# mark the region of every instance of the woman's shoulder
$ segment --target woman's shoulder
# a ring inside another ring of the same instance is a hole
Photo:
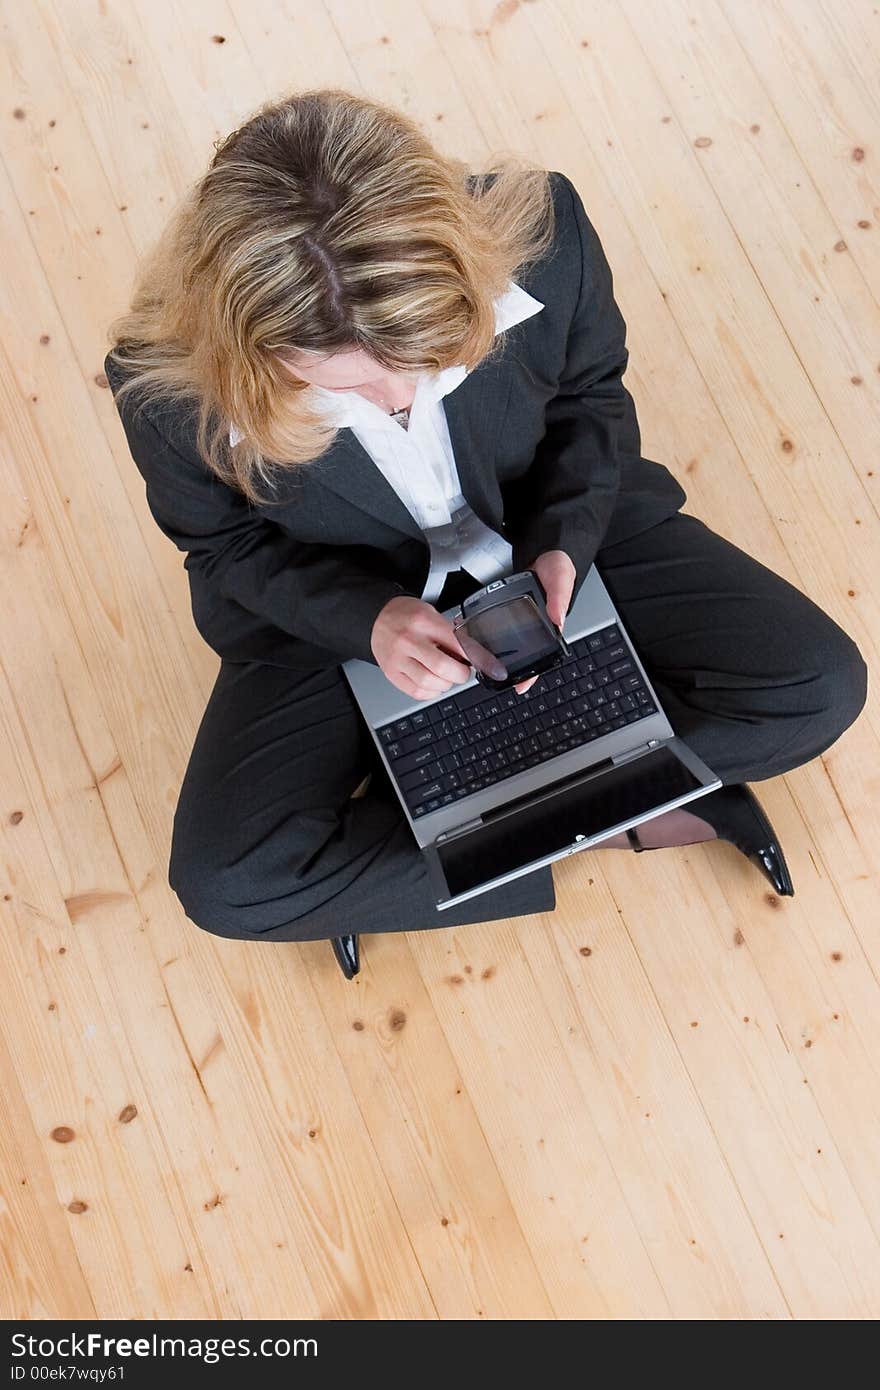
[[[119,398],[121,387],[135,375],[134,369],[114,358],[111,350],[104,358],[104,371],[132,455],[139,469],[149,483],[170,477],[185,486],[189,481],[198,488],[209,482],[214,489],[226,489],[228,485],[210,471],[201,456],[196,443],[198,405],[147,396],[136,388]]]
[[[119,358],[112,347],[104,357],[103,370],[120,416],[126,425],[145,419],[149,425],[163,434],[182,435],[187,428],[195,428],[199,407],[196,397],[174,398],[160,392],[141,390],[135,386],[120,397],[121,390],[131,379],[137,376],[137,369]]]
[[[580,231],[582,204],[574,184],[568,176],[557,170],[548,170],[548,177],[553,206],[553,237],[539,256],[520,268],[516,278],[518,284],[543,303],[552,312],[535,317],[535,327],[542,320],[541,328],[549,327],[551,320],[555,320],[554,307],[567,325],[580,287],[583,263],[583,245]]]

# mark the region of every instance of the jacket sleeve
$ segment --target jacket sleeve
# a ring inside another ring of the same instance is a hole
[[[124,403],[120,414],[131,454],[145,482],[147,503],[158,526],[179,549],[185,552],[195,621],[202,636],[222,658],[224,654],[222,600],[228,600],[282,632],[326,651],[328,666],[353,657],[376,663],[369,641],[374,620],[388,599],[408,592],[401,584],[376,572],[357,557],[367,549],[299,542],[275,523],[260,516],[243,495],[210,473],[194,449],[170,441],[145,410],[129,411]],[[112,387],[113,364],[104,363]]]
[[[621,381],[627,366],[626,325],[613,296],[613,277],[598,236],[585,211],[582,200],[569,179],[560,174],[568,190],[580,248],[580,289],[568,336],[566,358],[556,394],[545,406],[545,431],[526,476],[517,482],[517,520],[510,526],[514,569],[526,568],[544,551],[558,549],[568,553],[576,567],[575,596],[586,576],[605,535],[617,499],[623,458],[628,454],[641,455],[641,442],[634,402]]]

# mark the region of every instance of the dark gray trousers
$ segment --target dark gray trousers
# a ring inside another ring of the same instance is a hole
[[[344,934],[412,930],[494,920],[555,908],[552,872],[548,866],[443,912],[434,907],[419,851],[339,668],[300,672],[259,662],[223,663],[197,734],[175,815],[169,878],[189,918],[215,935],[250,940],[307,940]],[[867,698],[867,670],[857,645],[825,612],[795,587],[689,514],[681,512],[640,535],[601,550],[595,561],[675,729],[726,784],[759,781],[790,771],[824,752],[855,721]],[[374,773],[365,797],[349,799],[368,771]]]

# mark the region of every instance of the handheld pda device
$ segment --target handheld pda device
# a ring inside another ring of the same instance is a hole
[[[535,571],[526,570],[492,582],[465,598],[453,622],[456,637],[474,669],[476,679],[491,690],[505,690],[531,677],[549,671],[572,654],[560,631],[547,615],[545,591]]]

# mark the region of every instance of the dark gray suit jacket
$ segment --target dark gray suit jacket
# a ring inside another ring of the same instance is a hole
[[[564,549],[576,563],[576,593],[600,548],[637,534],[678,511],[687,495],[665,466],[641,457],[640,433],[633,400],[621,381],[627,365],[626,325],[613,296],[612,275],[600,242],[570,179],[555,170],[551,175],[557,221],[554,241],[546,254],[515,279],[546,307],[508,330],[502,354],[477,366],[443,402],[464,496],[480,517],[512,542],[514,569],[525,568],[544,550]],[[145,480],[148,505],[161,530],[185,553],[194,620],[203,638],[222,657],[300,668],[331,665],[353,656],[372,661],[370,630],[379,611],[393,595],[421,593],[429,566],[429,547],[406,507],[348,427],[341,429],[327,454],[284,475],[275,501],[254,508],[239,493],[210,474],[196,452],[191,412],[170,408],[134,413],[124,402],[120,414],[134,461]],[[108,357],[104,366],[114,396],[123,378]]]

